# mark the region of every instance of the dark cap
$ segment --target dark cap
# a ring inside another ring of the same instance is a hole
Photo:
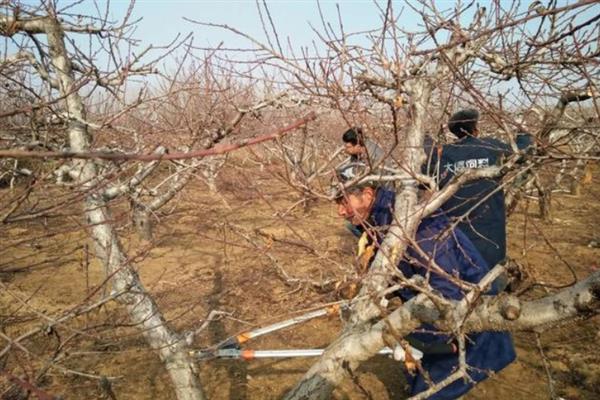
[[[477,123],[479,119],[479,112],[475,109],[465,109],[457,112],[451,116],[448,122],[448,127],[451,132],[455,135],[460,138],[464,137],[464,136],[473,134],[477,126]]]
[[[335,199],[341,198],[345,192],[361,189],[366,186],[375,186],[372,182],[365,181],[357,182],[350,186],[346,186],[346,184],[360,177],[367,175],[369,169],[363,162],[353,162],[351,163],[347,163],[336,169],[336,180],[332,184],[330,191],[330,195]]]

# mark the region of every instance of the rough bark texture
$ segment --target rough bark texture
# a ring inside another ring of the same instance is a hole
[[[143,208],[138,206],[134,206],[133,217],[133,221],[136,231],[140,237],[144,240],[150,241],[153,240],[154,234],[154,223],[152,217],[151,212],[143,209]]]
[[[388,330],[400,335],[408,334],[423,322],[433,323],[440,329],[451,329],[457,320],[465,320],[464,327],[466,333],[491,330],[523,331],[551,325],[574,318],[584,318],[597,314],[600,310],[600,272],[596,272],[587,279],[554,295],[537,300],[522,303],[515,297],[483,296],[472,312],[470,303],[463,301],[451,301],[444,313],[440,313],[437,307],[424,295],[420,295],[406,303],[370,328],[358,327],[344,333],[328,348],[321,362],[314,365],[302,379],[302,384],[298,385],[286,395],[285,400],[310,399],[328,399],[333,389],[364,361],[369,358],[385,345],[384,336]],[[506,313],[507,306],[519,309],[519,313]]]
[[[195,167],[191,167],[191,168],[181,173],[181,176],[177,176],[176,179],[172,180],[167,190],[155,198],[148,204],[143,204],[136,201],[133,202],[133,220],[136,230],[142,239],[147,240],[152,240],[154,235],[154,228],[155,222],[153,214],[177,195],[188,183],[194,175]]]
[[[363,362],[370,358],[385,345],[384,336],[388,328],[388,323],[385,319],[368,328],[364,325],[348,330],[329,346],[319,362],[314,365],[305,375],[300,383],[285,396],[285,400],[310,399],[329,399],[334,388]],[[407,334],[419,325],[418,320],[411,317],[409,307],[402,307],[388,317],[394,319],[394,326],[398,328],[397,333]]]
[[[127,260],[116,233],[110,223],[110,212],[102,195],[93,190],[97,175],[97,167],[94,161],[80,160],[75,167],[79,172],[79,181],[84,191],[89,191],[85,201],[85,213],[88,224],[92,227],[91,233],[97,255],[104,265],[108,276],[112,276],[113,291],[127,291],[127,295],[123,296],[122,300],[128,311],[131,321],[141,329],[147,341],[153,349],[157,350],[169,373],[178,399],[185,400],[198,400],[204,398],[197,375],[196,366],[186,350],[184,342],[173,332],[169,329],[156,304],[142,285],[136,272]],[[44,24],[50,50],[51,61],[59,81],[59,91],[65,98],[67,112],[70,117],[68,131],[70,147],[73,151],[82,152],[88,151],[90,147],[90,136],[86,126],[79,121],[86,121],[85,109],[82,100],[76,91],[72,73],[72,67],[64,43],[64,33],[56,18],[48,18]]]
[[[411,115],[412,119],[409,131],[402,145],[404,150],[402,159],[406,161],[402,169],[402,189],[397,193],[395,203],[395,223],[389,231],[370,268],[369,273],[364,282],[358,297],[363,299],[356,304],[350,320],[351,324],[358,324],[369,320],[379,315],[379,308],[373,301],[371,296],[385,289],[388,285],[388,280],[391,275],[389,271],[395,268],[396,258],[390,257],[393,253],[402,256],[408,247],[408,238],[413,238],[421,219],[417,212],[418,192],[418,183],[411,174],[412,171],[419,171],[425,157],[423,150],[423,123],[426,116],[426,106],[429,100],[431,90],[425,82],[416,81],[411,84],[409,91],[412,100]]]
[[[426,107],[429,101],[431,90],[425,81],[413,81],[407,89],[411,99],[411,125],[407,135],[401,144],[405,150],[402,158],[407,163],[403,166],[402,189],[396,194],[395,207],[395,221],[386,236],[372,264],[358,296],[359,300],[355,305],[348,325],[338,339],[328,347],[323,355],[285,398],[290,400],[309,398],[328,399],[335,385],[339,384],[348,374],[347,369],[356,369],[359,364],[372,356],[383,346],[382,325],[369,326],[368,322],[381,314],[377,303],[381,292],[389,286],[389,280],[393,275],[390,271],[395,269],[397,257],[402,256],[408,247],[409,239],[413,237],[422,217],[418,212],[418,181],[411,175],[411,171],[419,171],[425,157],[423,150],[423,123],[426,117]],[[355,329],[364,331],[363,336],[356,337]],[[405,328],[413,325],[407,324]]]

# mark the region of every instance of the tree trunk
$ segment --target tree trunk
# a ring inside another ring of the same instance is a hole
[[[551,210],[551,195],[550,191],[545,190],[541,192],[540,193],[539,201],[540,203],[540,214],[541,218],[545,221],[550,221],[552,217]]]
[[[348,370],[354,370],[362,362],[374,355],[384,344],[382,334],[385,325],[381,321],[373,326],[371,321],[382,313],[378,305],[381,291],[389,285],[390,271],[395,269],[398,257],[402,257],[408,246],[408,239],[414,236],[421,219],[418,209],[417,183],[410,171],[418,171],[424,161],[423,140],[423,123],[426,117],[426,109],[431,91],[426,82],[413,82],[409,88],[412,101],[411,113],[412,119],[410,129],[402,146],[405,150],[402,158],[406,163],[401,170],[405,171],[402,188],[396,196],[394,222],[386,236],[372,264],[358,297],[363,299],[355,304],[348,324],[338,339],[328,347],[316,364],[311,368],[285,398],[289,400],[306,399],[329,399],[332,391],[348,374]],[[406,324],[406,334],[417,326]]]
[[[570,188],[570,194],[574,196],[580,196],[581,192],[581,185],[591,183],[592,178],[591,171],[588,166],[586,162],[582,160],[577,160],[576,164],[573,170],[570,174],[572,178]]]
[[[141,207],[134,207],[133,216],[133,221],[136,231],[141,239],[149,241],[152,241],[154,237],[154,222],[152,217],[151,212],[141,209]]]
[[[85,214],[91,230],[97,257],[103,262],[107,275],[112,277],[113,290],[127,292],[119,298],[127,308],[132,323],[140,329],[150,346],[158,352],[161,359],[165,364],[171,378],[177,398],[181,400],[200,400],[204,398],[197,375],[196,366],[188,353],[184,341],[170,330],[155,302],[142,285],[138,276],[122,249],[118,236],[110,223],[111,217],[106,202],[95,188],[97,176],[97,164],[92,160],[79,160],[77,168],[82,191],[88,194],[85,200]],[[72,66],[65,47],[63,30],[55,16],[46,18],[44,25],[48,40],[51,60],[59,82],[59,93],[65,98],[66,110],[70,118],[68,126],[69,143],[72,151],[82,152],[89,151],[91,139],[85,124],[86,117],[84,105],[75,88]],[[49,10],[51,14],[55,11]]]

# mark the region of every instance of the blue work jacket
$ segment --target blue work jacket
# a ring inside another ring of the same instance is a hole
[[[461,217],[469,213],[458,225],[462,232],[467,235],[489,265],[495,265],[506,258],[506,223],[504,193],[499,184],[500,178],[485,178],[465,183],[441,208],[447,217],[451,219]],[[453,177],[465,169],[490,167],[500,165],[503,158],[511,153],[510,145],[493,138],[480,138],[467,136],[454,143],[442,146],[438,165],[438,155],[435,151],[429,168],[433,176],[437,178],[440,189],[444,187]]]
[[[449,221],[442,213],[422,220],[416,234],[416,241],[424,252],[429,256],[446,272],[468,282],[478,283],[489,270],[488,265],[465,234],[458,229],[449,232]],[[468,334],[466,361],[470,368],[468,372],[473,382],[479,382],[487,378],[490,373],[499,371],[517,358],[510,334],[506,332],[486,332]],[[431,287],[447,298],[458,300],[464,297],[463,291],[444,277],[427,270],[427,260],[420,256],[413,248],[409,248],[407,255],[397,266],[407,278],[417,275],[426,276]],[[426,354],[421,361],[423,367],[429,374],[433,382],[440,382],[458,368],[458,354]],[[378,189],[369,222],[375,226],[386,227],[392,222],[395,193],[384,189]],[[428,398],[437,400],[454,399],[469,391],[475,384],[460,379]],[[409,336],[424,343],[435,343],[448,342],[450,337],[439,333],[431,326],[423,325]],[[429,388],[421,374],[408,377],[412,396]],[[398,293],[401,298],[406,301],[418,294],[405,288]],[[492,288],[487,294],[497,294],[496,288]]]
[[[488,264],[494,266],[504,260],[506,256],[506,218],[504,194],[498,178],[483,178],[468,182],[459,188],[457,192],[441,207],[441,211],[451,220],[468,215],[462,219],[458,226],[474,245]],[[444,187],[454,176],[466,169],[475,169],[496,166],[502,164],[502,159],[512,153],[512,149],[508,144],[493,138],[483,138],[467,136],[454,143],[448,144],[438,148],[430,141],[424,146],[431,156],[428,163],[423,169],[437,179],[440,188]],[[533,137],[529,134],[523,132],[516,135],[516,145],[519,150],[529,152],[535,147]]]

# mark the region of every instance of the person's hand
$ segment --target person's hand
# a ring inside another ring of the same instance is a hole
[[[373,257],[375,253],[375,244],[373,243],[369,244],[370,239],[367,232],[363,232],[358,242],[357,254],[359,263],[360,273],[366,272],[369,266],[370,262]]]
[[[409,345],[407,345],[408,352],[399,344],[395,346],[393,353],[393,358],[397,361],[403,361],[406,368],[408,372],[412,374],[417,370],[418,360],[422,359],[423,353],[419,350]]]

